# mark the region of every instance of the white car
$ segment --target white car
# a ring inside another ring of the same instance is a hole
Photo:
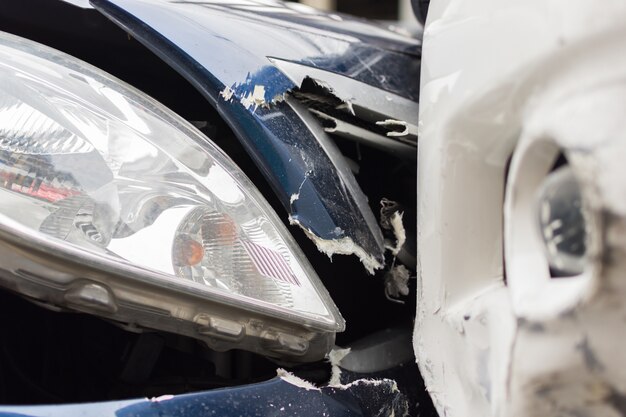
[[[418,305],[414,340],[418,366],[441,416],[621,416],[626,412],[625,323],[626,174],[626,2],[453,0],[431,2],[424,31],[421,88],[418,175]]]

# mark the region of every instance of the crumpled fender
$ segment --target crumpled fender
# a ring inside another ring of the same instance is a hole
[[[92,0],[92,5],[154,52],[192,83],[228,123],[269,182],[289,213],[291,223],[299,225],[321,250],[329,254],[356,254],[370,273],[384,264],[384,245],[381,231],[364,195],[339,150],[312,115],[287,93],[299,87],[297,77],[286,73],[285,68],[310,69],[365,86],[381,98],[375,102],[412,109],[406,102],[416,106],[419,93],[419,64],[420,44],[410,38],[358,21],[335,15],[325,15],[294,3],[247,0],[232,2],[221,1],[123,0]]]

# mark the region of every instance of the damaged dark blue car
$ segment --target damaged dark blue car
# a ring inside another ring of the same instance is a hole
[[[271,0],[211,1],[137,0],[30,0],[21,2],[3,1],[0,10],[0,322],[0,416],[257,416],[273,415],[328,416],[428,415],[433,412],[416,367],[412,344],[415,297],[417,128],[421,46],[419,39],[394,29],[337,14],[322,13],[302,5]]]

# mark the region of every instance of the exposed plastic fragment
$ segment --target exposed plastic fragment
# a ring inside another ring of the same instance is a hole
[[[390,220],[393,214],[400,211],[400,206],[397,202],[390,200],[386,198],[382,198],[380,202],[381,207],[380,212],[380,223],[382,228],[386,230],[391,230],[392,226]]]
[[[330,386],[337,386],[341,384],[341,370],[340,366],[342,359],[350,353],[351,349],[349,348],[344,349],[335,347],[331,351],[328,355],[328,359],[331,365],[331,377],[328,384]]]
[[[410,272],[404,265],[398,265],[389,270],[385,275],[385,295],[388,300],[399,303],[403,303],[403,301],[397,299],[400,297],[409,295],[409,291],[408,282],[410,278]]]
[[[307,109],[314,114],[323,127],[325,132],[334,134],[337,136],[378,149],[404,159],[416,159],[417,155],[415,145],[409,141],[405,141],[405,138],[391,140],[387,137],[379,132],[372,130],[370,126],[364,126],[358,125],[355,120],[343,120],[327,114],[320,110],[310,107]],[[370,122],[366,121],[366,125]]]
[[[400,392],[397,385],[396,381],[389,379],[369,379],[363,378],[351,382],[346,384],[338,384],[331,387],[343,390],[351,388],[355,386],[362,385],[377,386],[386,385],[390,387],[391,392],[397,393]]]
[[[409,126],[407,122],[393,119],[386,119],[388,120],[380,121],[376,122],[376,125],[383,126],[391,127],[395,126],[399,126],[405,128],[401,131],[391,131],[386,134],[389,137],[397,137],[406,136],[410,134],[409,130]]]
[[[395,256],[399,253],[403,246],[406,242],[406,232],[403,225],[402,219],[404,213],[399,212],[395,212],[390,219],[390,223],[391,227],[396,239],[395,245],[392,245],[387,242],[385,244],[385,248],[391,251],[391,253]]]
[[[311,383],[303,379],[298,377],[287,371],[281,368],[277,368],[277,375],[286,382],[299,387],[307,390],[311,390],[320,391],[320,389]]]
[[[355,255],[358,257],[368,273],[373,276],[375,270],[380,269],[384,266],[381,262],[378,262],[374,256],[366,252],[363,248],[358,245],[349,237],[345,237],[337,239],[328,240],[322,239],[315,235],[312,231],[301,225],[299,221],[290,215],[289,218],[290,225],[298,225],[304,231],[308,238],[314,242],[318,250],[327,255],[332,261],[332,256],[336,254],[343,255]]]
[[[401,213],[399,204],[393,201],[383,198],[381,201],[380,222],[381,226],[384,230],[389,230],[393,231],[396,241],[394,245],[388,241],[385,242],[385,248],[391,251],[394,256],[397,256],[406,242],[406,231],[403,225],[403,211]]]

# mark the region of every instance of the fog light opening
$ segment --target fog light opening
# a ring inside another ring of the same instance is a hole
[[[587,250],[588,232],[588,215],[584,204],[580,185],[565,157],[561,154],[550,172],[540,186],[537,192],[537,213],[538,227],[550,273],[550,278],[564,278],[578,276],[584,273],[588,260]]]

